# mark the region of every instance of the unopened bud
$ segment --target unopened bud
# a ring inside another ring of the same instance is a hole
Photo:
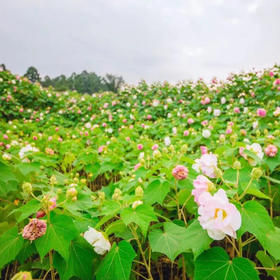
[[[161,152],[159,150],[155,150],[153,153],[153,158],[157,159],[161,157]]]
[[[31,183],[25,182],[22,186],[23,192],[26,194],[31,194],[32,190],[32,186]]]
[[[232,167],[234,168],[232,169],[240,170],[241,169],[241,165],[240,161],[236,161],[234,162]]]
[[[50,184],[52,185],[56,185],[57,184],[57,180],[55,176],[53,174],[50,179]]]
[[[221,169],[217,168],[215,170],[215,176],[216,174],[217,178],[221,178],[223,175],[223,173]]]
[[[138,206],[143,204],[143,201],[138,200],[138,201],[133,202],[132,207],[134,209],[136,209]]]
[[[81,183],[84,184],[86,184],[87,181],[84,177],[82,180],[81,178]]]
[[[119,188],[116,188],[114,191],[113,197],[112,195],[113,200],[116,200],[117,201],[121,199],[122,192],[121,191]]]
[[[142,187],[140,186],[138,186],[135,190],[135,195],[138,197],[143,197],[144,192]]]
[[[230,136],[230,141],[233,143],[235,143],[237,139],[237,135],[235,134],[234,134]]]
[[[74,200],[72,199],[76,197],[78,193],[76,189],[73,187],[69,188],[66,192],[66,198],[70,200]]]
[[[212,182],[208,182],[208,191],[211,192],[216,190],[216,187]]]
[[[185,145],[182,145],[181,150],[182,153],[186,153],[188,149],[188,145],[187,144],[183,144]]]
[[[253,168],[251,174],[251,176],[252,178],[257,180],[258,179],[263,175],[263,170],[262,172],[261,168]]]
[[[98,194],[98,198],[101,200],[105,200],[105,193],[103,191],[99,191]]]

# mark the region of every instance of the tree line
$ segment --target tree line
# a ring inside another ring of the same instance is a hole
[[[53,87],[57,91],[65,91],[67,90],[76,91],[80,93],[88,93],[90,94],[95,92],[108,91],[117,92],[122,85],[124,84],[124,80],[122,76],[118,76],[110,74],[106,74],[105,77],[100,76],[93,72],[83,71],[80,73],[72,73],[68,78],[66,75],[62,74],[51,79],[48,75],[41,79],[39,72],[34,66],[30,66],[24,75],[26,77],[33,83],[38,82],[44,87]],[[2,63],[2,67],[5,71],[6,66]]]

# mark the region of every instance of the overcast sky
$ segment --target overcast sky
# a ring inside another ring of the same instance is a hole
[[[214,76],[222,78],[231,71],[249,70],[253,67],[260,69],[280,62],[280,0],[0,0],[0,63],[5,63],[8,68],[15,73],[24,74],[29,65],[36,66],[42,76],[47,74],[53,77],[63,73],[67,75],[84,70],[93,71],[100,75],[107,73],[122,75],[127,82],[135,83],[142,79],[149,81],[167,80],[173,82],[185,79],[203,77],[208,79]]]

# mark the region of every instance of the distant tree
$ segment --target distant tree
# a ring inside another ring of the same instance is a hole
[[[108,90],[113,92],[117,92],[120,88],[123,83],[124,85],[124,80],[122,76],[115,76],[111,74],[106,74],[105,79],[104,77],[104,82],[107,89]]]
[[[47,74],[47,77],[46,75],[42,81],[41,79],[41,82],[42,86],[47,87],[52,86],[52,80]]]
[[[4,63],[2,63],[1,65],[0,63],[0,68],[4,71],[8,70],[7,69]]]
[[[36,81],[40,81],[40,76],[38,70],[34,67],[32,66],[28,68],[26,73],[23,75],[26,77],[32,82],[35,83]]]

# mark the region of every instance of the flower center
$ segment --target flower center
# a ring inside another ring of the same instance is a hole
[[[214,217],[215,219],[222,216],[223,221],[227,216],[227,214],[225,210],[224,209],[216,208],[215,211]]]

